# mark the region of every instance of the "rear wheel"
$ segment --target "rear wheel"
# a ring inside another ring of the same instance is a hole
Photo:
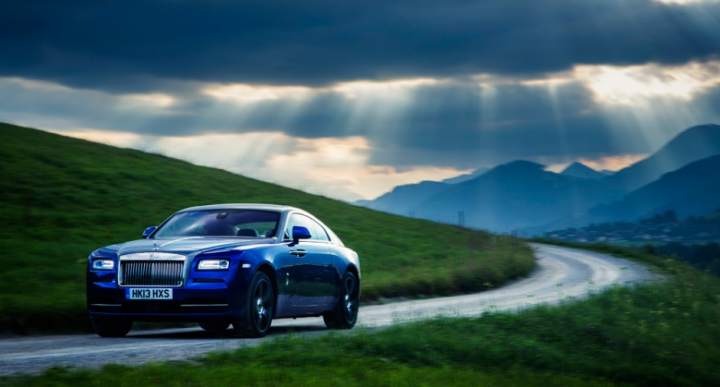
[[[200,322],[199,325],[202,329],[206,331],[219,332],[224,331],[228,328],[230,324],[226,322]]]
[[[104,337],[123,337],[131,330],[133,322],[131,321],[120,320],[98,319],[91,319],[91,322],[95,331],[99,336]]]
[[[270,281],[267,275],[262,272],[256,272],[253,276],[248,290],[245,308],[245,313],[243,318],[233,322],[236,336],[240,337],[255,338],[264,337],[268,332],[270,328],[274,311],[274,292]]]
[[[334,310],[330,312],[326,312],[323,316],[324,321],[327,327],[331,329],[351,329],[356,324],[359,308],[359,284],[353,273],[348,272],[343,276],[342,283],[342,294]]]

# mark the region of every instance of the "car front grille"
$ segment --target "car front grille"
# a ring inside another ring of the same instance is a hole
[[[184,273],[184,262],[180,261],[121,261],[119,273],[119,286],[159,286],[178,287],[183,285]]]

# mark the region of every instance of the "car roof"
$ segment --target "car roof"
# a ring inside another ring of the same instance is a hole
[[[177,212],[210,210],[227,209],[236,209],[259,210],[263,211],[286,212],[296,210],[305,212],[305,211],[294,207],[283,205],[266,204],[248,203],[229,203],[225,204],[218,204],[198,206],[186,208]]]
[[[332,243],[342,246],[344,245],[338,236],[328,227],[321,221],[306,211],[295,207],[283,205],[248,203],[229,203],[225,204],[219,204],[199,206],[191,207],[178,211],[178,213],[182,212],[193,211],[233,209],[238,209],[279,212],[285,214],[297,211],[309,216],[322,225],[331,236]]]

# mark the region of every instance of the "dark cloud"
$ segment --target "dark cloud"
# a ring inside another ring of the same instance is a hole
[[[607,122],[607,114],[592,99],[589,90],[579,83],[567,83],[555,86],[553,95],[550,88],[542,85],[530,86],[514,83],[495,85],[493,94],[487,94],[475,82],[416,86],[395,105],[380,97],[363,100],[349,98],[334,92],[320,92],[305,100],[270,100],[247,104],[237,104],[192,92],[172,106],[164,108],[147,108],[132,102],[132,97],[75,89],[26,87],[22,82],[6,80],[0,83],[0,117],[17,123],[40,122],[41,126],[58,130],[84,128],[131,132],[144,135],[171,136],[188,136],[210,133],[282,132],[292,137],[313,138],[361,136],[371,142],[370,164],[400,167],[423,165],[466,169],[493,165],[517,159],[526,159],[546,163],[571,161],[581,157],[590,158],[616,154],[653,152],[655,144],[662,144],[679,131],[698,122],[691,121],[678,123],[669,119],[652,128],[654,142],[649,142],[631,121],[628,125]],[[697,96],[692,105],[701,106],[708,121],[718,120],[717,101],[719,87]],[[632,114],[636,109],[629,105],[618,112]],[[671,108],[664,108],[670,116],[675,113]]]
[[[670,99],[663,105],[646,99],[646,106],[611,106],[593,101],[591,91],[579,81],[548,86],[520,84],[522,80],[541,80],[546,74],[561,72],[580,64],[676,64],[720,58],[720,4],[666,5],[649,0],[437,1],[254,1],[52,1],[0,2],[0,120],[57,130],[88,128],[162,136],[186,136],[216,133],[281,132],[293,137],[312,138],[362,136],[371,143],[369,164],[402,168],[421,165],[468,169],[520,159],[549,163],[627,153],[650,153],[685,127],[720,119],[720,86],[697,92],[693,101]],[[371,95],[352,98],[331,89],[315,89],[306,97],[240,103],[213,98],[202,91],[210,83],[241,83],[322,87],[355,80],[384,80],[433,76],[444,81],[435,84],[410,87],[396,95],[379,88]],[[128,93],[164,93],[176,99],[170,107],[153,107]],[[6,77],[53,81],[71,88],[34,84]],[[480,87],[478,74],[489,74],[482,82],[495,85]],[[287,144],[275,152],[296,152]]]
[[[589,0],[585,1],[542,0],[464,1],[389,0],[352,2],[338,1],[155,1],[147,0],[101,1],[30,1],[7,1],[0,4],[0,75],[49,80],[75,87],[121,92],[158,90],[167,79],[209,82],[322,85],[351,80],[425,76],[450,77],[482,73],[524,75],[561,71],[579,63],[590,64],[679,63],[716,56],[720,51],[719,4],[667,5],[646,0],[628,1]]]

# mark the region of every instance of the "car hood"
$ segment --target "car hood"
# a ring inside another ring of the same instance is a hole
[[[229,249],[238,247],[272,243],[273,239],[269,238],[246,240],[248,239],[235,239],[212,237],[186,237],[188,238],[166,239],[146,239],[133,241],[120,245],[117,254],[120,255],[143,252],[165,252],[186,255],[220,249]]]

